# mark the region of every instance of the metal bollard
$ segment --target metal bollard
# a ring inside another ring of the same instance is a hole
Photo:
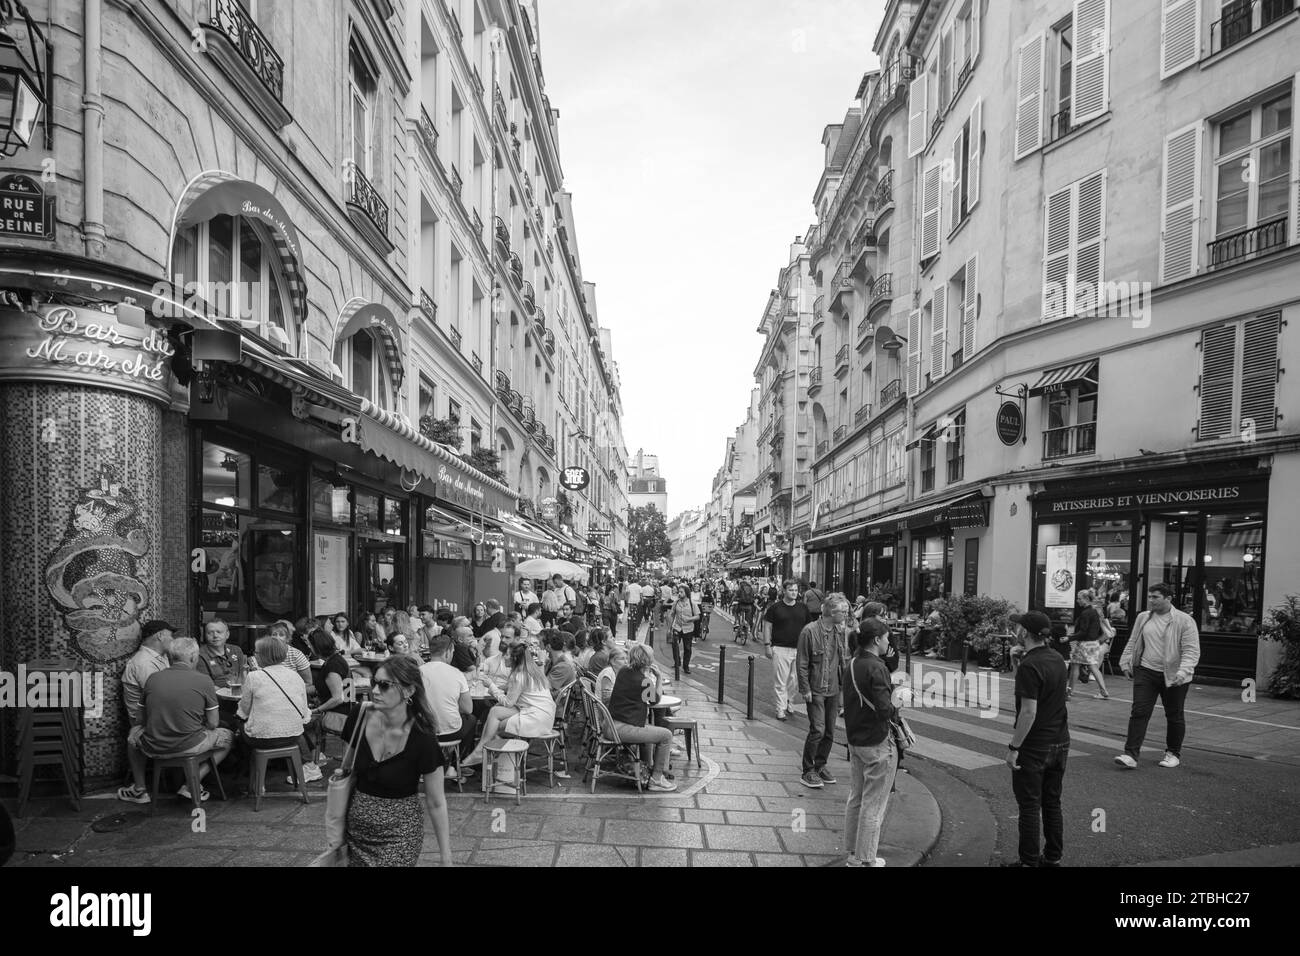
[[[964,677],[967,673],[967,662],[969,649],[970,645],[969,640],[963,640],[963,651],[961,672]]]
[[[754,669],[755,655],[751,654],[748,657],[747,696],[747,719],[754,720],[754,695],[755,673]]]
[[[723,700],[723,695],[725,680],[725,651],[726,649],[724,645],[719,645],[718,691],[718,701],[720,704]]]

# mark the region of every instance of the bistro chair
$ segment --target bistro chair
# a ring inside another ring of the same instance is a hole
[[[310,802],[302,767],[302,763],[298,745],[288,747],[269,749],[253,749],[249,770],[249,787],[254,799],[254,811],[259,813],[263,795],[267,766],[273,760],[288,760],[292,768],[291,773],[294,784],[301,793],[304,805]]]
[[[589,699],[595,727],[592,752],[584,779],[590,777],[592,791],[594,795],[597,781],[601,776],[614,776],[635,781],[639,793],[643,792],[642,777],[641,745],[622,743],[606,705],[593,697]],[[611,759],[628,759],[632,766],[632,775],[616,770],[602,770],[602,765]]]
[[[673,716],[666,716],[659,719],[659,725],[667,728],[676,733],[681,732],[685,738],[687,761],[688,765],[692,757],[692,749],[694,749],[694,759],[696,763],[697,769],[702,769],[702,759],[700,751],[699,734],[699,725],[697,719]]]

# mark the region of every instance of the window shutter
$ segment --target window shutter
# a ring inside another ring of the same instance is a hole
[[[1300,245],[1300,148],[1293,135],[1291,147],[1291,176],[1292,198],[1291,227],[1291,243]],[[1300,103],[1300,72],[1294,79],[1292,100],[1294,117],[1294,104]]]
[[[1247,419],[1253,421],[1255,432],[1276,430],[1276,392],[1281,315],[1274,314],[1249,320],[1244,323],[1244,342],[1242,372],[1240,427],[1244,430]]]
[[[1201,190],[1200,181],[1203,122],[1197,122],[1168,136],[1165,140],[1161,238],[1160,283],[1172,282],[1195,274],[1198,267]]]
[[[956,77],[953,71],[953,50],[954,46],[951,25],[941,32],[939,59],[939,82],[938,113],[942,114],[947,108],[955,91]]]
[[[1072,203],[1073,187],[1070,186],[1050,195],[1046,201],[1045,219],[1043,317],[1048,318],[1059,318],[1067,314],[1068,308],[1072,220]]]
[[[909,314],[908,325],[907,372],[907,395],[914,396],[920,392],[922,314],[920,310],[914,310]]]
[[[978,289],[978,257],[974,256],[966,263],[964,282],[965,287],[964,300],[962,307],[962,351],[963,361],[969,360],[976,351],[976,324],[978,317],[979,294]]]
[[[1104,275],[1105,205],[1106,171],[1104,170],[1077,183],[1077,209],[1074,242],[1074,261],[1075,291],[1074,314],[1086,312],[1100,305],[1101,287]]]
[[[1201,440],[1214,439],[1230,435],[1233,430],[1232,414],[1233,408],[1234,364],[1236,349],[1236,325],[1221,327],[1204,331],[1202,335],[1202,371],[1200,385],[1200,418],[1198,436]]]
[[[922,259],[930,258],[938,253],[939,249],[941,222],[942,166],[935,166],[925,171],[923,179],[922,201],[921,242],[920,254]]]
[[[970,113],[969,130],[969,161],[967,177],[968,209],[973,209],[979,201],[981,179],[982,149],[982,99],[977,99]],[[978,7],[978,0],[973,0],[976,9]]]
[[[971,59],[972,63],[978,60],[980,49],[981,12],[982,0],[972,0],[971,17]]]
[[[1045,36],[1041,32],[1019,47],[1018,61],[1016,132],[1016,143],[1015,156],[1017,160],[1041,148],[1043,135],[1044,50]]]
[[[930,377],[932,382],[939,380],[944,375],[947,334],[947,307],[948,291],[946,282],[941,280],[934,290],[933,303],[930,366]]]
[[[911,82],[909,90],[909,115],[908,158],[914,157],[924,152],[929,132],[929,125],[927,113],[928,91],[928,74],[918,65],[918,77]]]
[[[1074,69],[1074,83],[1071,107],[1071,125],[1078,126],[1107,112],[1109,87],[1108,72],[1110,40],[1110,0],[1074,0],[1074,30],[1076,58]]]
[[[1162,0],[1161,41],[1161,79],[1166,78],[1197,62],[1200,51],[1200,0]]]
[[[960,195],[962,176],[962,135],[960,131],[952,143],[948,164],[945,168],[945,172],[951,176],[951,183],[944,190],[944,198],[946,209],[945,223],[949,233],[957,226],[961,218],[960,201]]]

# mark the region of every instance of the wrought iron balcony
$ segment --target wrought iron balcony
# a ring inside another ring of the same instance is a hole
[[[556,345],[556,341],[554,332],[550,330],[547,330],[544,335],[544,345],[548,354],[554,354]]]
[[[1211,54],[1216,53],[1240,43],[1295,10],[1297,0],[1238,0],[1223,6],[1221,19],[1211,25]]]
[[[499,369],[494,372],[494,378],[495,388],[498,395],[503,401],[509,401],[511,392],[509,374],[504,371]]]
[[[453,193],[458,199],[462,196],[463,183],[463,179],[456,165],[452,164],[450,168],[449,177],[449,182]]]
[[[546,250],[548,259],[553,261],[555,248],[554,247],[554,243],[552,239],[548,237],[546,243]]]
[[[494,219],[494,234],[496,243],[501,247],[503,251],[508,253],[510,246],[510,236],[508,228],[501,217],[497,216]]]
[[[871,418],[873,405],[869,404],[865,404],[858,409],[854,417],[854,428],[859,427]]]
[[[833,441],[837,444],[843,441],[847,434],[847,426],[843,425],[839,425],[833,432]]]
[[[430,294],[421,287],[420,294],[420,308],[421,312],[431,324],[436,324],[436,304]]]
[[[507,406],[509,410],[519,418],[522,419],[523,411],[523,400],[522,396],[517,390],[511,389]]]
[[[257,24],[238,0],[209,0],[209,25],[221,40],[211,47],[224,67],[231,72],[247,71],[260,85],[262,92],[270,96],[283,114],[287,123],[289,113],[282,107],[284,62]],[[238,61],[226,56],[229,51],[237,55]]]
[[[958,73],[958,77],[954,93],[954,99],[956,92],[960,91],[970,77],[973,71],[973,61],[967,60]]]
[[[545,231],[544,217],[540,207],[534,206],[533,209],[533,217],[539,234]]]
[[[1071,121],[1071,108],[1068,107],[1051,116],[1048,142],[1052,143],[1062,138],[1072,132],[1074,127]]]
[[[529,203],[531,204],[533,200],[533,189],[530,175],[526,171],[523,175],[523,182],[524,194]]]
[[[481,76],[477,65],[473,65],[471,71],[472,82],[476,92],[480,97],[484,95],[485,91],[485,86]]]
[[[808,394],[811,395],[822,386],[823,370],[822,366],[818,365],[810,369],[809,377]]]
[[[1236,264],[1285,247],[1287,244],[1289,217],[1284,216],[1257,226],[1228,235],[1209,243],[1209,268],[1213,269]]]
[[[447,331],[450,338],[453,344],[458,351],[461,349],[462,341],[462,334],[457,326],[448,326]]]
[[[483,368],[483,360],[476,352],[472,352],[470,361],[475,373],[481,376]]]
[[[868,319],[864,318],[859,323],[857,329],[857,334],[860,341],[862,339],[873,331],[873,323]]]
[[[814,299],[813,306],[813,311],[814,315],[819,317],[823,314],[825,297],[824,295],[819,295]]]
[[[359,168],[351,162],[347,168],[347,205],[363,214],[376,231],[378,239],[388,242],[389,209],[378,192]]]
[[[542,446],[545,452],[554,460],[556,453],[556,445],[554,437],[550,435],[547,435],[542,442]]]
[[[1071,426],[1043,430],[1043,460],[1049,460],[1095,453],[1096,447],[1096,422],[1092,422]]]
[[[533,316],[533,320],[538,327],[540,332],[544,332],[547,328],[548,325],[547,318],[545,311],[539,307],[536,310]]]
[[[526,280],[522,283],[521,296],[526,310],[531,314],[536,311],[536,300],[535,291],[531,281]]]
[[[815,458],[821,458],[829,451],[830,445],[829,440],[824,440],[817,443],[815,450]]]
[[[532,398],[523,399],[521,420],[526,430],[532,433],[535,429],[537,424],[535,408]]]
[[[524,278],[524,269],[522,261],[516,252],[510,253],[508,265],[512,277],[516,285],[522,285]]]
[[[835,363],[836,374],[838,375],[842,372],[847,370],[849,363],[849,347],[846,343],[836,352]]]
[[[437,162],[437,144],[438,134],[435,126],[431,118],[425,109],[421,107],[420,116],[417,122],[417,126],[420,142],[432,162]]]
[[[499,85],[494,83],[494,104],[497,115],[504,127],[508,122],[508,118],[506,104],[502,91]]]
[[[484,226],[480,215],[477,209],[471,210],[471,221],[473,226],[475,238],[482,243],[483,237]]]
[[[878,277],[872,287],[872,298],[871,305],[873,306],[878,302],[885,299],[892,299],[892,274],[887,273]]]
[[[884,386],[881,391],[881,406],[888,406],[902,397],[902,381],[899,379],[895,379]]]
[[[894,171],[891,169],[880,178],[875,191],[875,202],[877,210],[877,215],[881,211],[894,205],[893,190]]]

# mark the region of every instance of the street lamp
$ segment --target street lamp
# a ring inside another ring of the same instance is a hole
[[[0,0],[0,157],[10,157],[30,145],[35,128],[47,103],[50,44],[33,21],[24,5],[16,0]],[[22,17],[28,33],[29,57],[15,37],[8,33],[16,14]],[[38,36],[44,49],[43,61],[38,52],[37,41]]]

